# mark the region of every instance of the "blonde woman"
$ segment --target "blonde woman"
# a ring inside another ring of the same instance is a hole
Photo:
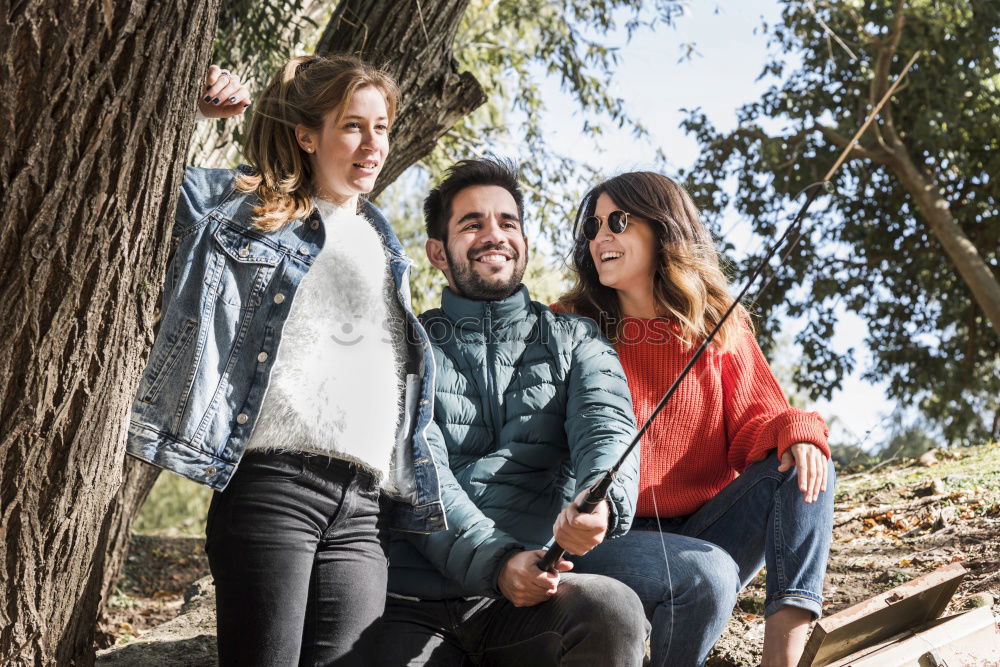
[[[352,57],[295,57],[278,72],[255,104],[243,152],[250,166],[237,169],[187,169],[172,230],[176,248],[165,277],[161,324],[131,412],[128,453],[216,489],[208,514],[206,550],[216,585],[219,658],[221,665],[368,664],[372,635],[385,603],[387,527],[423,533],[444,528],[435,469],[423,432],[431,419],[432,357],[427,338],[410,309],[407,274],[410,263],[381,212],[365,200],[385,162],[397,101],[397,87],[387,75]],[[241,113],[248,99],[235,76],[212,67],[199,100],[201,115],[219,117]]]
[[[634,525],[625,537],[607,542],[577,561],[575,571],[611,575],[632,587],[641,598],[652,625],[652,658],[654,665],[701,665],[726,625],[739,592],[766,562],[766,580],[764,665],[796,664],[804,647],[809,621],[821,613],[823,579],[832,531],[833,469],[829,462],[826,425],[818,415],[790,408],[755,340],[746,311],[739,306],[641,440],[640,491]],[[687,193],[672,180],[656,173],[636,172],[616,176],[590,190],[579,209],[573,261],[578,283],[555,307],[593,318],[614,344],[626,373],[638,423],[643,424],[705,336],[732,302],[713,243]],[[564,516],[556,525],[556,538],[563,545],[559,527],[571,517]]]

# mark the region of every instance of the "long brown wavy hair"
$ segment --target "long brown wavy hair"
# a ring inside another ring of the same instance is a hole
[[[370,86],[380,91],[385,98],[390,128],[394,118],[398,101],[398,88],[391,76],[353,56],[337,55],[333,56],[300,56],[289,61],[274,77],[254,105],[244,149],[244,157],[254,170],[252,174],[241,173],[237,179],[237,189],[247,193],[257,193],[262,202],[254,209],[253,227],[265,231],[275,231],[292,220],[306,216],[312,211],[315,187],[311,165],[295,136],[295,127],[300,124],[313,131],[319,131],[323,125],[324,116],[335,109],[343,116],[354,93],[359,89]]]
[[[614,177],[596,186],[586,194],[577,212],[572,262],[577,278],[576,284],[560,298],[560,305],[568,310],[594,319],[613,343],[620,338],[623,316],[616,290],[601,284],[582,227],[583,220],[594,213],[599,196],[606,193],[617,206],[631,215],[648,221],[655,234],[658,260],[654,275],[654,296],[659,314],[674,319],[679,326],[679,338],[690,346],[703,340],[733,302],[713,239],[701,221],[697,209],[687,192],[672,179],[654,172],[631,172]],[[737,343],[741,329],[752,326],[748,311],[739,304],[712,341],[721,352],[730,351]]]

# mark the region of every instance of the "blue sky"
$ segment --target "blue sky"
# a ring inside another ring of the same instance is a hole
[[[571,100],[559,91],[557,81],[548,82],[546,99],[548,108],[543,127],[550,146],[557,152],[593,166],[599,163],[608,174],[653,167],[655,147],[663,148],[672,170],[690,166],[698,154],[697,143],[680,129],[681,108],[700,107],[717,127],[728,130],[736,125],[735,110],[742,104],[759,98],[769,82],[757,80],[767,55],[766,36],[759,30],[762,20],[774,24],[779,18],[779,5],[774,0],[742,0],[738,2],[698,3],[672,27],[659,26],[655,31],[639,31],[628,43],[621,37],[621,59],[611,91],[626,100],[628,111],[649,129],[652,139],[635,140],[629,132],[610,127],[598,143],[580,140],[581,117],[568,121],[576,108]],[[856,316],[844,313],[834,338],[834,348],[841,351],[854,346],[858,361],[855,372],[831,399],[809,406],[827,417],[839,417],[830,436],[833,442],[856,444],[872,429],[864,444],[867,449],[884,441],[886,434],[881,422],[894,405],[884,398],[884,388],[860,379],[869,359],[864,347],[865,323]],[[723,226],[736,248],[756,249],[765,241],[751,235],[749,223],[734,214]],[[691,59],[678,63],[681,43],[693,42],[698,53]],[[782,322],[782,334],[793,334],[802,324],[788,319]]]

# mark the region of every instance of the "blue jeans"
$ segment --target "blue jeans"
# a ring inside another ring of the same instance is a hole
[[[726,626],[739,593],[766,563],[765,617],[786,606],[800,607],[819,617],[822,610],[822,586],[832,534],[834,468],[829,462],[827,491],[820,493],[817,501],[807,505],[798,489],[797,468],[778,473],[779,459],[773,454],[751,466],[691,516],[659,520],[664,534],[659,533],[656,518],[637,519],[628,535],[604,543],[577,561],[573,571],[604,574],[626,583],[639,595],[651,624],[652,665],[701,665]]]
[[[295,453],[262,453],[251,451],[244,456],[227,488],[213,497],[208,516],[206,549],[216,589],[219,662],[220,666],[371,665],[373,643],[384,605],[387,576],[387,531],[382,516],[379,487],[371,473],[339,459]]]

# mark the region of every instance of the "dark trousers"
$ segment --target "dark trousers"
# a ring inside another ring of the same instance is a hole
[[[245,455],[227,488],[213,497],[208,516],[206,550],[216,587],[219,663],[223,665],[370,665],[376,624],[383,612],[387,577],[386,530],[380,518],[379,488],[373,476],[359,467],[337,459],[294,453],[270,454],[250,452]]]
[[[378,658],[374,664],[383,667],[417,666],[456,667],[467,665],[504,665],[512,667],[553,666],[637,667],[642,664],[649,629],[640,600],[628,586],[608,577],[570,573],[562,575],[557,594],[547,601],[531,607],[516,607],[506,600],[480,597],[434,601],[388,598],[382,625]]]

